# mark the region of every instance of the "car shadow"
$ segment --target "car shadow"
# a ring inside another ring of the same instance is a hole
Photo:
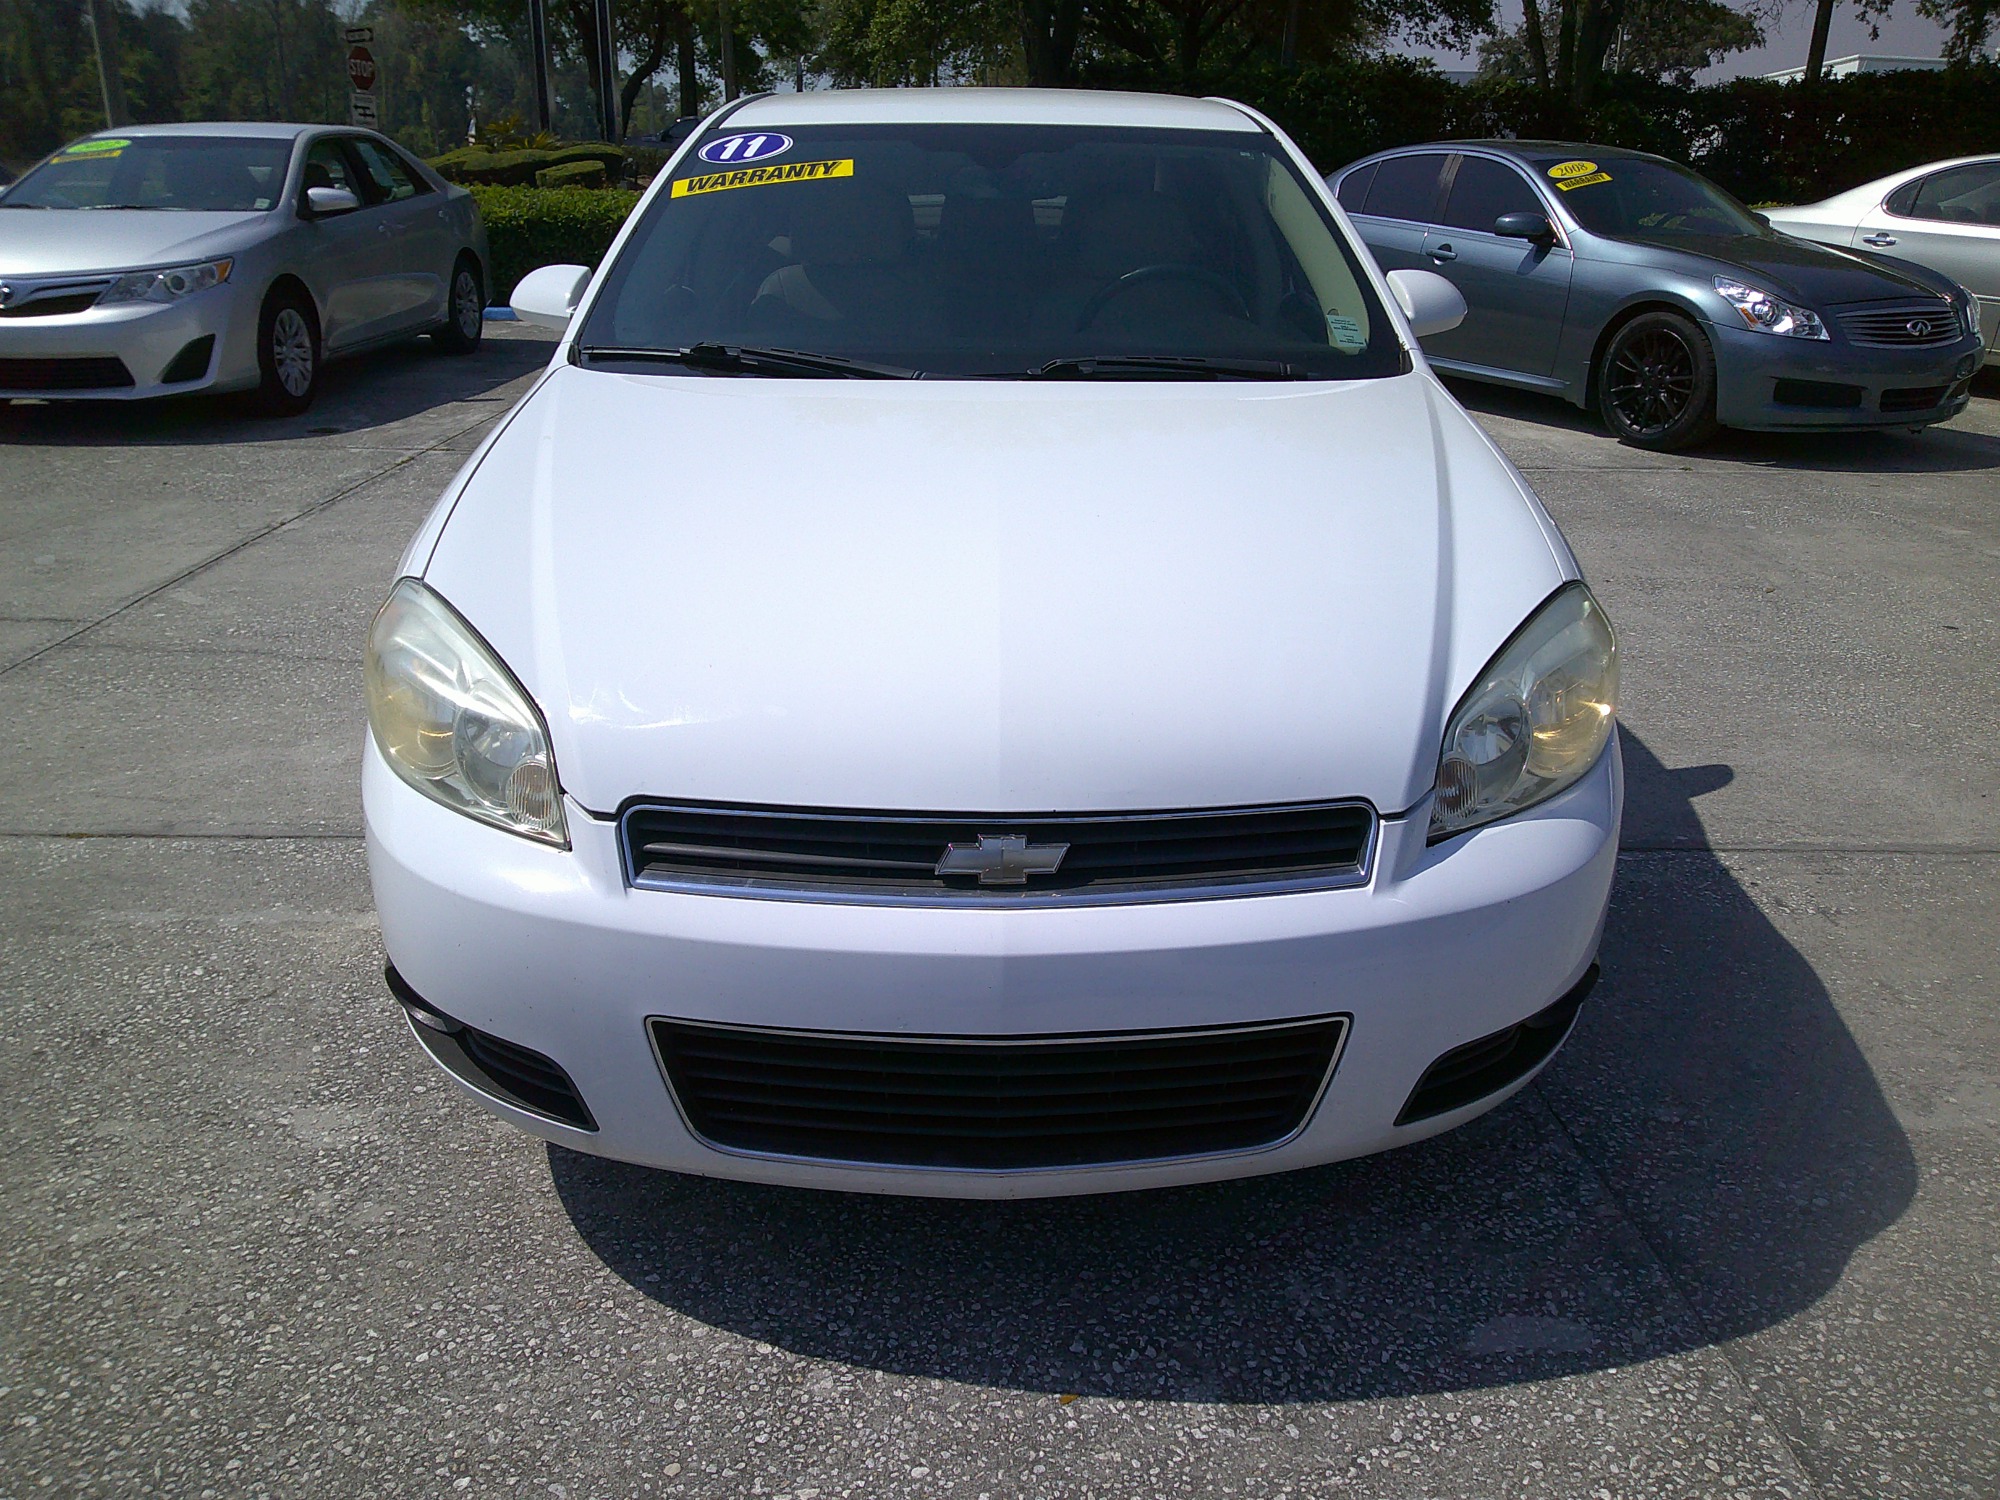
[[[554,340],[511,333],[496,337],[490,329],[477,350],[464,356],[446,356],[421,338],[326,365],[314,405],[300,416],[274,419],[258,416],[241,395],[169,397],[141,402],[0,401],[0,443],[92,447],[259,443],[349,433],[386,426],[449,404],[480,399],[548,363]]]
[[[1740,1336],[1799,1312],[1830,1290],[1857,1249],[1905,1211],[1917,1183],[1909,1145],[1817,975],[1710,850],[1694,842],[1623,860],[1603,950],[1605,977],[1564,1051],[1536,1085],[1473,1125],[1400,1151],[1276,1177],[1106,1197],[993,1203],[874,1197],[746,1185],[648,1170],[549,1147],[552,1183],[584,1242],[633,1288],[692,1319],[804,1355],[882,1371],[1031,1391],[1148,1399],[1259,1402],[1361,1398],[1482,1387],[1628,1364]],[[1700,830],[1691,799],[1725,779],[1726,767],[1668,771],[1627,734],[1634,824],[1644,830]]]
[[[1663,456],[1622,445],[1593,417],[1560,398],[1446,376],[1445,384],[1468,411],[1591,436],[1603,444],[1607,453],[1665,462],[1707,461],[1816,472],[1859,473],[1955,473],[2000,468],[2000,437],[1957,426],[1936,426],[1916,435],[1900,430],[1841,432],[1768,433],[1725,430],[1697,449]],[[2000,383],[1983,376],[1975,384],[1975,395],[2000,392]]]

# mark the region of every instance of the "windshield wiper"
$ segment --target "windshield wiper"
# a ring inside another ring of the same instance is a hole
[[[1085,378],[1146,375],[1265,380],[1295,380],[1311,378],[1303,368],[1286,362],[1189,356],[1114,355],[1056,359],[1025,373],[1030,377]]]
[[[832,377],[891,379],[916,379],[923,374],[918,370],[831,355],[783,349],[701,342],[682,348],[592,346],[580,349],[584,361],[624,361],[678,364],[688,368],[735,374],[805,374]]]

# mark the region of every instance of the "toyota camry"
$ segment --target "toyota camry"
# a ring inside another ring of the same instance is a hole
[[[472,1098],[523,1128],[572,1148],[682,1172],[879,1192],[987,1196],[1099,1192],[1286,1170],[1411,1143],[1469,1120],[1524,1087],[1567,1037],[1593,982],[1622,809],[1613,630],[1528,484],[1432,376],[1416,340],[1464,315],[1458,294],[1427,271],[1379,272],[1301,151],[1259,114],[1224,101],[971,89],[769,95],[730,105],[686,139],[597,269],[543,267],[512,292],[520,315],[563,330],[548,369],[453,481],[410,546],[366,643],[368,855],[395,995],[420,1043]]]

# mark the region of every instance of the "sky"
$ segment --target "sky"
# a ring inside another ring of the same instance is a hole
[[[1913,57],[1941,56],[1946,33],[1939,25],[1916,14],[1910,0],[1901,0],[1896,9],[1879,23],[1880,40],[1871,39],[1868,26],[1856,20],[1850,6],[1836,10],[1830,30],[1827,57],[1833,59],[1858,53]],[[1699,76],[1702,82],[1713,82],[1744,75],[1754,76],[1804,64],[1810,37],[1814,8],[1803,0],[1791,0],[1775,21],[1765,23],[1766,46],[1731,56]],[[1434,49],[1397,47],[1399,51],[1434,58],[1440,68],[1476,68],[1476,58]],[[1501,11],[1510,26],[1518,23],[1522,5],[1501,0]]]

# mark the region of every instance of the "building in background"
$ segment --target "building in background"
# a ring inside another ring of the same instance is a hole
[[[1880,73],[1907,70],[1940,70],[1946,66],[1944,59],[1895,56],[1874,56],[1855,54],[1826,60],[1823,76],[1830,78],[1842,78],[1867,73]],[[1801,66],[1769,72],[1761,75],[1767,81],[1790,83],[1803,80],[1805,69]]]

